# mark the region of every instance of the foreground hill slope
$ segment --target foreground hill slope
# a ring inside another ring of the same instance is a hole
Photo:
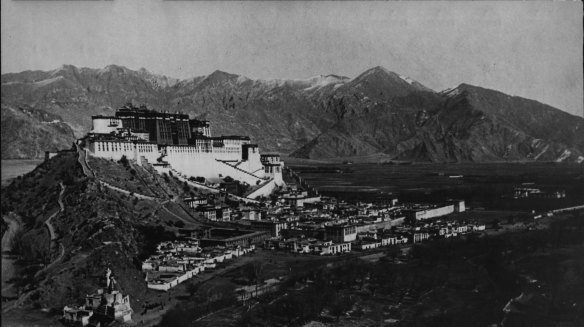
[[[141,199],[112,189],[99,180],[84,175],[76,152],[64,152],[39,165],[35,170],[18,179],[2,190],[1,205],[3,217],[19,217],[20,231],[13,241],[13,251],[22,258],[19,274],[13,281],[18,291],[18,298],[3,305],[3,310],[20,307],[29,308],[43,308],[61,310],[64,305],[77,303],[101,284],[99,280],[106,266],[111,266],[122,290],[131,294],[132,306],[137,312],[145,301],[156,295],[147,289],[140,269],[142,260],[153,251],[159,241],[170,238],[179,227],[196,227],[199,223],[185,212],[181,203],[172,200],[182,198],[183,186],[170,178],[168,181],[130,162],[125,164],[109,161],[93,162],[93,170],[100,175],[107,170],[110,179],[107,183],[117,183],[117,187],[148,191],[154,196],[161,196],[159,200]]]
[[[146,105],[154,109],[183,112],[202,119],[211,120],[214,135],[248,135],[266,151],[313,159],[376,155],[390,159],[438,162],[528,160],[563,161],[584,161],[584,119],[534,101],[466,84],[438,93],[408,77],[380,67],[371,68],[353,79],[335,75],[319,75],[303,80],[256,80],[222,71],[181,81],[150,73],[144,69],[136,71],[113,64],[102,69],[79,68],[66,65],[53,71],[31,71],[2,75],[2,124],[9,125],[16,111],[42,112],[63,123],[48,129],[42,118],[32,115],[26,125],[33,135],[47,135],[56,140],[50,145],[40,137],[22,137],[13,128],[2,135],[12,142],[2,147],[2,159],[39,157],[45,149],[69,143],[91,129],[91,114],[110,114],[127,102]]]

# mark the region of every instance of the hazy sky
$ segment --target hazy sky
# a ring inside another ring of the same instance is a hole
[[[144,0],[80,1],[1,1],[2,73],[36,69],[49,70],[67,64],[96,68],[115,63],[133,69],[144,67],[153,72],[180,78],[185,78],[208,74],[217,69],[254,78],[306,78],[314,75],[331,73],[354,77],[366,69],[379,65],[413,78],[435,90],[441,90],[464,83],[497,89],[506,93],[535,99],[577,115],[583,116],[583,52],[582,5],[581,1],[565,2],[398,2],[220,2]]]

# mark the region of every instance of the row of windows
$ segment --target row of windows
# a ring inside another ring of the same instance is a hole
[[[132,151],[134,148],[132,144],[128,143],[124,143],[102,142],[97,142],[97,151]],[[155,145],[146,145],[138,144],[137,148],[139,152],[150,152],[155,151]]]
[[[198,147],[185,147],[169,148],[168,151],[170,153],[195,153],[204,152],[225,153],[241,153],[241,149],[237,148],[218,148],[204,147],[200,147],[196,146]]]
[[[279,173],[280,171],[280,167],[276,166],[277,167],[270,166],[266,166],[265,169],[267,173]]]
[[[212,152],[212,149],[210,148],[189,147],[188,147],[180,147],[176,148],[169,148],[168,151],[170,153],[198,153],[202,152],[204,153],[208,153]]]
[[[103,143],[99,142],[97,144],[97,150],[100,151],[127,151],[132,150],[132,148],[130,144],[124,143],[115,143],[107,142]]]
[[[219,153],[241,153],[241,149],[240,148],[224,147],[226,148],[220,147],[222,148],[216,148],[215,147],[214,152]]]

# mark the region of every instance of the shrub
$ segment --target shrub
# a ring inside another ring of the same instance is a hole
[[[125,166],[126,167],[130,166],[129,165],[129,162],[126,156],[124,155],[123,155],[118,162]]]
[[[181,228],[185,227],[185,223],[182,221],[177,221],[174,223],[174,227],[175,226],[179,228]]]

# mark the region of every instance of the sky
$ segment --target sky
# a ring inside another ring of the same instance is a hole
[[[529,1],[460,2],[456,1],[408,2],[303,2],[262,1],[224,2],[146,0],[78,1],[9,1],[1,0],[1,73],[29,70],[51,70],[67,64],[84,67],[101,68],[111,64],[123,65],[131,69],[145,68],[152,72],[182,79],[209,74],[217,69],[257,79],[302,79],[321,74],[333,74],[355,77],[371,67],[380,66],[410,77],[438,92],[465,83],[499,90],[508,94],[534,99],[579,116],[584,116],[583,53],[583,4],[579,1]]]

